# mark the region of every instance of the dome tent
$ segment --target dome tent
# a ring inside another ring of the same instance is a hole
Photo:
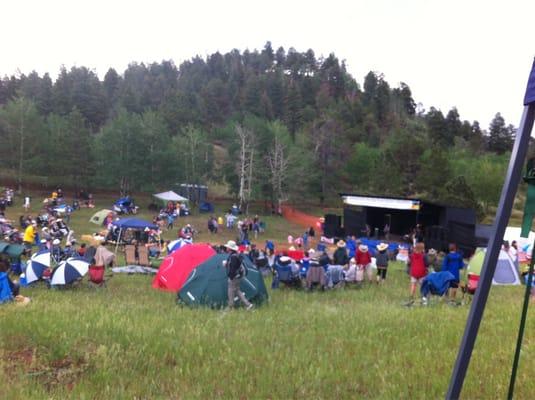
[[[178,293],[178,301],[189,306],[206,306],[214,308],[221,308],[226,306],[228,297],[227,293],[228,285],[227,272],[222,263],[228,259],[228,254],[217,254],[204,262],[195,269],[193,271],[186,282]],[[247,275],[241,281],[240,289],[245,295],[249,301],[256,304],[260,304],[268,300],[268,293],[261,274],[247,257],[243,257],[243,261],[248,271]]]

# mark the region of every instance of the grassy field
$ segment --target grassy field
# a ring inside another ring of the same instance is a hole
[[[27,306],[5,305],[0,307],[0,380],[3,384],[1,397],[8,399],[140,399],[241,398],[245,399],[332,398],[433,399],[444,397],[468,311],[468,305],[453,307],[436,300],[427,307],[404,307],[408,292],[408,280],[401,264],[392,264],[386,285],[313,293],[283,289],[270,292],[270,304],[250,312],[239,310],[229,312],[185,308],[176,305],[175,295],[152,290],[150,276],[112,276],[106,288],[96,289],[84,285],[72,290],[49,290],[41,286],[23,290],[33,301]],[[493,287],[463,393],[463,399],[502,399],[506,394],[518,324],[523,287]],[[535,367],[534,321],[530,312],[515,396],[520,399],[532,399],[535,388],[531,373]],[[268,217],[266,236],[281,241],[289,232],[298,233],[302,228],[287,224],[279,218]],[[88,223],[91,211],[83,210],[72,215],[72,226],[78,235],[94,231],[96,227]],[[201,229],[200,240],[215,239],[207,233],[203,216],[188,219]],[[233,235],[226,233],[214,240],[221,243]],[[99,205],[109,205],[111,199],[99,199]],[[11,217],[18,215],[19,209],[10,209]],[[176,231],[165,233],[169,237],[176,235]]]

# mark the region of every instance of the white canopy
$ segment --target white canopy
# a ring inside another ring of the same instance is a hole
[[[185,202],[190,201],[186,198],[181,196],[173,191],[166,191],[168,192],[157,193],[159,194],[154,194],[153,196],[161,200],[168,201],[181,202]]]

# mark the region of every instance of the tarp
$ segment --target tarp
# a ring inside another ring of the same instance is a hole
[[[223,262],[228,259],[228,254],[217,254],[206,261],[193,270],[189,278],[178,293],[178,301],[190,306],[208,306],[214,308],[219,308],[227,306],[227,295],[228,283],[227,272]],[[253,303],[259,304],[268,300],[268,295],[262,275],[253,265],[251,261],[245,256],[243,261],[248,271],[247,275],[241,280],[240,290],[244,293],[247,299]]]
[[[506,252],[500,249],[500,251],[493,280],[493,284],[498,285],[519,285],[520,283],[519,275],[512,260]],[[476,250],[467,267],[467,272],[476,275],[480,275],[485,255],[486,249],[480,249],[482,248]]]
[[[181,196],[173,191],[167,191],[162,193],[154,194],[153,196],[159,199],[164,201],[185,202],[190,201],[186,198]]]
[[[151,222],[136,218],[123,218],[115,222],[112,224],[120,229],[125,229],[129,228],[136,229],[144,229],[148,227],[150,229],[158,229],[158,226]]]
[[[217,254],[208,244],[192,244],[182,247],[175,251],[170,255],[165,258],[161,265],[157,274],[152,283],[153,288],[169,291],[176,292],[180,290],[193,270],[202,263]]]

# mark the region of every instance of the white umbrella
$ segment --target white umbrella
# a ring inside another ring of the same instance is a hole
[[[65,261],[62,261],[59,265],[54,271],[51,278],[51,285],[64,285],[69,284],[77,280],[82,277],[88,272],[89,264],[85,259],[81,258],[70,258]]]

